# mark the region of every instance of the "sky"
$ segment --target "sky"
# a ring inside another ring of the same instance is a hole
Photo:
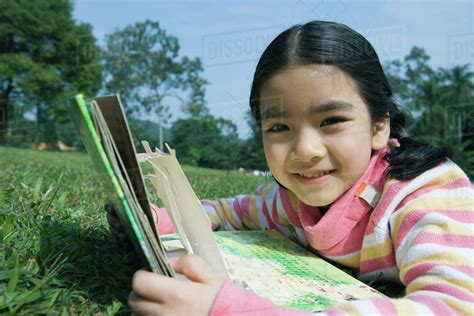
[[[252,76],[261,53],[274,37],[291,26],[314,20],[336,21],[347,25],[365,36],[375,48],[382,62],[404,58],[414,45],[424,48],[431,58],[430,65],[435,68],[440,67],[446,68],[455,65],[474,62],[474,0],[446,0],[442,1],[416,0],[369,1],[351,0],[219,1],[97,0],[75,0],[73,16],[76,21],[91,24],[99,45],[103,46],[105,35],[134,23],[148,19],[160,22],[160,26],[169,33],[177,37],[181,46],[180,56],[198,57],[202,60],[204,69],[203,76],[209,83],[206,90],[207,105],[214,116],[233,120],[237,125],[240,136],[244,138],[248,136],[249,129],[243,116],[247,110]],[[177,107],[172,112],[172,121],[183,116]]]

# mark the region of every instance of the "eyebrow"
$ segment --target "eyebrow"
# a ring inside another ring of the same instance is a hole
[[[286,117],[287,115],[285,111],[280,107],[282,106],[273,105],[271,105],[267,107],[261,113],[261,120],[271,119],[278,118]]]
[[[315,106],[310,107],[310,114],[319,114],[339,110],[348,110],[350,111],[354,109],[354,105],[348,102],[340,100],[331,100]],[[261,113],[261,120],[279,118],[284,118],[289,115],[283,110],[281,106],[274,105],[270,105],[264,109]]]

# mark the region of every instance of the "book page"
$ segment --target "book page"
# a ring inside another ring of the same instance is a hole
[[[270,300],[277,305],[289,307],[308,312],[324,310],[334,305],[350,300],[369,298],[383,295],[365,284],[320,258],[308,250],[291,241],[275,230],[263,230],[261,231],[219,231],[214,233],[218,246],[224,258],[232,268],[231,279],[241,283],[244,288],[251,290],[257,294]],[[176,235],[166,235],[161,237],[168,252],[173,253],[180,250],[180,244]]]

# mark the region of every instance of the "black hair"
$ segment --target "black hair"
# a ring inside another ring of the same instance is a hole
[[[399,139],[400,147],[392,149],[385,157],[389,164],[388,176],[401,180],[405,180],[413,178],[444,161],[450,156],[450,152],[443,148],[438,148],[426,143],[419,142],[409,137],[405,131],[405,115],[400,109],[394,98],[392,90],[383,70],[378,57],[373,47],[364,37],[347,26],[336,22],[320,21],[314,21],[301,25],[296,25],[278,35],[264,51],[257,65],[252,84],[250,98],[250,105],[253,116],[260,123],[260,106],[259,94],[263,83],[272,75],[288,66],[312,64],[324,64],[336,66],[351,77],[356,83],[360,94],[368,106],[372,122],[387,117],[387,112],[390,119],[390,137]]]

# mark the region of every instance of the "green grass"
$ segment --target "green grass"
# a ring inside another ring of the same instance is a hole
[[[126,297],[130,291],[131,278],[134,272],[142,266],[134,253],[128,253],[116,244],[108,229],[103,206],[108,194],[102,187],[100,180],[87,155],[78,153],[43,152],[0,147],[0,233],[2,241],[0,258],[1,262],[0,279],[0,314],[87,314],[113,315],[130,313],[126,303]],[[185,166],[184,170],[199,198],[213,198],[249,193],[267,179],[229,172]],[[151,201],[157,200],[152,192]]]

